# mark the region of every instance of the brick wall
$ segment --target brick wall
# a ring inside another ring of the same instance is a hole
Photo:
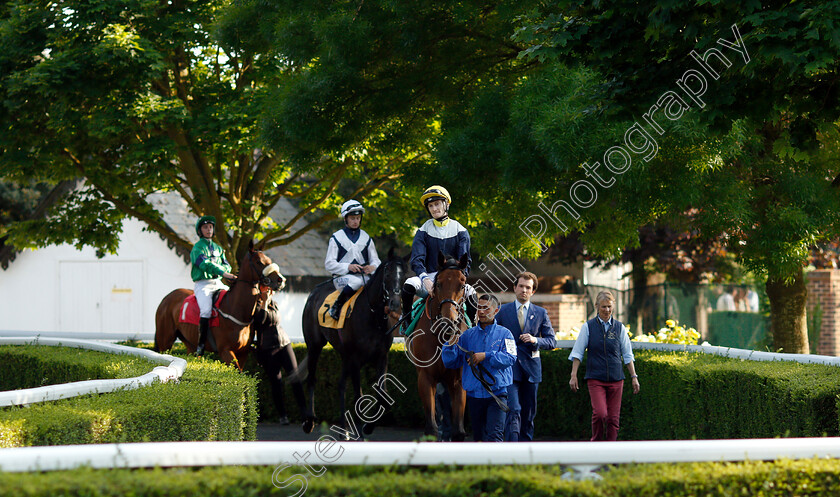
[[[830,269],[828,270],[815,270],[807,273],[807,287],[808,291],[807,310],[810,322],[816,311],[818,303],[822,313],[821,328],[816,352],[821,355],[836,356],[840,355],[840,306],[840,270]]]
[[[532,297],[531,301],[535,304],[546,309],[553,328],[557,331],[567,331],[572,327],[579,329],[581,324],[586,318],[586,296],[573,294],[541,294],[537,293]],[[496,294],[502,303],[511,302],[516,298],[513,293]]]

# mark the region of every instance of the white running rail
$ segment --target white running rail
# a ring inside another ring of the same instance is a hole
[[[241,465],[277,466],[281,464],[300,465],[304,462],[313,467],[333,465],[511,465],[558,464],[570,467],[579,472],[577,478],[599,478],[590,471],[604,464],[765,460],[823,457],[840,458],[840,438],[790,438],[773,439],[588,442],[542,442],[494,444],[467,442],[460,443],[394,442],[176,442],[26,447],[0,449],[0,471],[14,472],[67,470],[84,466],[95,468],[125,468]]]
[[[140,356],[155,363],[165,364],[165,366],[158,366],[148,373],[139,377],[122,379],[105,379],[84,381],[2,392],[0,392],[0,407],[16,405],[20,406],[35,403],[69,398],[90,393],[104,393],[147,386],[157,381],[164,382],[176,380],[182,376],[186,367],[186,360],[148,350],[88,340],[57,338],[7,337],[0,337],[0,345],[42,345],[80,348],[116,354],[124,354]]]

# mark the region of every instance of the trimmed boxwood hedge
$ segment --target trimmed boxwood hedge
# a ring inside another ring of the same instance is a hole
[[[34,404],[24,407],[8,407],[0,409],[0,447],[70,444],[154,441],[207,440],[254,440],[256,436],[257,408],[257,379],[215,361],[186,357],[189,363],[181,381],[98,395],[93,394],[57,401]],[[139,376],[151,370],[155,364],[131,356],[57,347],[0,347],[0,359],[6,364],[13,363],[15,368],[3,367],[2,382],[4,388],[23,388],[81,380]]]
[[[754,362],[696,353],[645,351],[635,351],[636,369],[640,376],[641,393],[632,395],[629,380],[625,384],[619,438],[623,440],[691,439],[777,437],[840,436],[840,367],[788,362]],[[589,439],[591,411],[587,388],[573,394],[568,386],[571,369],[568,348],[542,352],[543,380],[539,387],[536,432],[537,438],[560,440],[584,440]],[[393,408],[383,419],[383,424],[420,428],[424,426],[421,404],[417,393],[415,368],[405,356],[403,345],[394,344],[389,359],[389,372],[408,389],[404,394],[389,387],[389,394],[396,400]],[[331,423],[337,420],[337,381],[340,370],[340,358],[329,346],[320,357],[315,412],[323,419]],[[272,420],[276,414],[270,401],[262,400],[260,405],[262,420]],[[301,420],[288,387],[286,393],[287,410],[293,420]],[[368,367],[363,378],[362,391],[369,394],[375,379]],[[260,399],[270,399],[265,378],[261,374]],[[307,354],[304,345],[295,345],[295,351],[299,361]],[[352,406],[352,396],[348,387],[348,406]],[[579,379],[585,376],[585,360]],[[259,366],[252,364],[255,372],[259,373]]]
[[[636,497],[649,495],[680,497],[742,496],[771,497],[840,495],[840,461],[812,459],[800,461],[630,465],[601,470],[602,481],[572,481],[561,479],[564,469],[557,466],[383,468],[371,467],[331,467],[319,478],[309,477],[305,495],[309,497],[341,495],[367,497],[516,495],[522,497],[566,495],[584,497]],[[302,487],[297,483],[281,490],[272,484],[273,468],[252,466],[191,469],[108,470],[84,470],[37,473],[0,473],[0,494],[18,497],[65,496],[108,497],[135,495],[162,497],[209,495],[224,497],[245,497],[269,495],[292,495]],[[307,472],[301,468],[288,468],[278,480]]]

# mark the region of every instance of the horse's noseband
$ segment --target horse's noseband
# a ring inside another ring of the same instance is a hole
[[[242,281],[249,283],[253,286],[261,285],[270,288],[274,291],[280,291],[285,285],[285,279],[280,272],[279,267],[276,263],[269,263],[260,270],[254,262],[253,257],[249,256],[249,265],[254,273],[257,277],[257,279],[252,281]],[[280,277],[276,282],[272,281],[269,275],[275,271]]]

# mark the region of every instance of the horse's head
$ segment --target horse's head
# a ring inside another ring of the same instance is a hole
[[[240,264],[240,272],[237,279],[256,285],[265,286],[270,288],[274,291],[282,290],[285,285],[285,278],[280,272],[278,265],[272,262],[271,259],[260,250],[254,249],[253,243],[249,243],[249,248]]]
[[[389,328],[394,326],[399,319],[401,307],[401,290],[407,278],[407,264],[403,258],[394,255],[393,250],[389,251],[387,260],[379,268],[382,272],[382,280],[383,298],[385,305],[385,312],[388,317],[389,324]]]
[[[439,309],[437,318],[445,317],[457,325],[461,323],[461,308],[464,297],[466,285],[466,276],[464,272],[469,263],[468,254],[464,254],[460,260],[438,253],[438,271],[435,277],[433,289],[434,297],[439,303]]]

